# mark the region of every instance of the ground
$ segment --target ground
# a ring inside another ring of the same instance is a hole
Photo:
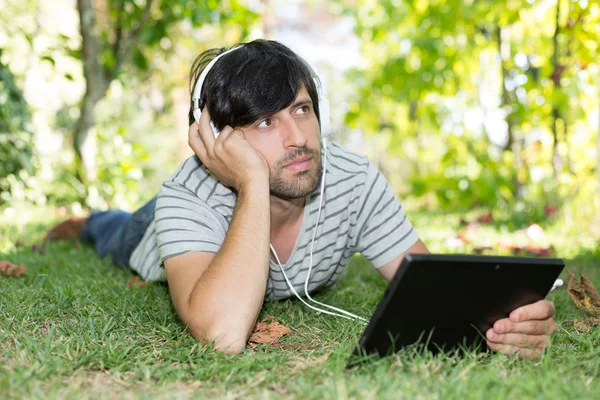
[[[600,390],[600,328],[582,332],[566,322],[586,317],[574,307],[564,288],[554,292],[548,297],[556,303],[558,328],[548,352],[537,362],[523,361],[500,354],[472,354],[462,358],[405,351],[357,369],[347,370],[344,365],[363,328],[350,321],[317,314],[293,300],[266,304],[260,317],[270,315],[293,331],[274,345],[252,345],[244,354],[234,357],[215,353],[207,346],[195,342],[178,321],[169,299],[167,286],[161,284],[127,287],[126,283],[133,274],[98,258],[91,248],[65,243],[53,244],[45,250],[31,247],[51,224],[61,218],[56,212],[5,210],[0,217],[0,258],[28,267],[25,275],[18,278],[0,277],[0,398],[181,398],[196,397],[219,398],[283,398],[294,397],[306,399],[355,398],[520,398],[596,398]],[[540,246],[553,245],[557,255],[567,259],[568,270],[584,272],[600,288],[600,252],[594,239],[576,232],[566,232],[559,223],[548,224],[533,240],[497,218],[479,226],[461,227],[460,219],[475,220],[476,214],[452,215],[411,211],[410,215],[424,240],[434,252],[464,252],[480,246],[491,245],[490,254],[507,248],[501,242],[522,243],[525,239]],[[335,288],[316,295],[317,299],[366,316],[372,313],[386,285],[363,258],[356,256]],[[474,242],[465,247],[453,239],[460,229]]]

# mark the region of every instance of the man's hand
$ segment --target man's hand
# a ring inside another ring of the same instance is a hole
[[[234,129],[228,126],[221,131],[216,139],[210,125],[210,116],[206,106],[202,112],[199,124],[193,123],[189,129],[189,145],[215,178],[221,181],[224,185],[232,187],[239,191],[241,187],[255,181],[268,182],[269,174],[268,164],[261,154],[248,143],[242,130],[238,128]]]
[[[555,313],[554,305],[550,302],[546,300],[541,301],[521,307],[513,311],[508,318],[502,319],[496,322],[486,333],[487,342],[489,347],[497,351],[507,354],[516,354],[520,357],[534,360],[539,358],[544,349],[548,347],[550,335],[556,331],[556,325],[553,318]]]

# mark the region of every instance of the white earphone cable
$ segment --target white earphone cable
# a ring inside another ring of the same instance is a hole
[[[309,262],[309,267],[304,286],[304,291],[307,298],[312,302],[338,312],[336,313],[320,309],[309,304],[300,297],[287,277],[276,252],[272,245],[270,245],[272,251],[279,265],[285,280],[293,294],[310,308],[328,314],[348,319],[360,321],[364,323],[368,323],[367,319],[351,313],[342,309],[315,300],[309,295],[308,284],[312,268],[314,244],[319,223],[323,200],[327,162],[327,142],[325,138],[323,138],[324,160],[323,175],[321,181],[321,189],[319,206],[317,216],[316,224],[312,238]]]
[[[325,310],[319,308],[311,305],[305,301],[297,292],[289,280],[285,272],[276,252],[272,245],[269,245],[275,257],[277,262],[280,267],[281,271],[288,286],[294,295],[304,304],[308,307],[312,309],[323,313],[340,317],[352,320],[354,318],[344,315],[335,313]]]

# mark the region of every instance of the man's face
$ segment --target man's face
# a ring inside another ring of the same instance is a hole
[[[304,197],[311,193],[319,186],[322,173],[320,146],[320,132],[318,122],[311,99],[306,89],[302,87],[292,105],[267,118],[258,121],[242,129],[248,142],[263,155],[270,168],[270,189],[271,195],[285,200],[289,200]]]

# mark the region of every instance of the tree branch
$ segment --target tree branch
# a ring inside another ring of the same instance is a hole
[[[118,47],[118,53],[115,53],[115,65],[109,73],[110,78],[114,79],[120,68],[129,56],[130,51],[138,41],[142,27],[144,26],[150,15],[151,8],[154,0],[147,0],[145,7],[143,11],[137,27],[131,31],[128,37],[124,37],[120,40],[120,44]]]
[[[94,11],[90,0],[77,0],[77,7],[80,19],[80,30],[82,39],[83,68],[87,86],[86,90],[95,97],[99,95],[102,97],[107,87],[107,80],[102,67],[97,56],[100,52],[96,30],[96,23]]]
[[[510,107],[511,100],[509,92],[506,87],[506,80],[508,75],[502,54],[502,27],[499,25],[497,25],[495,30],[496,42],[498,48],[498,52],[500,60],[501,74],[501,102],[502,108]],[[512,148],[514,140],[513,125],[512,117],[509,112],[506,117],[507,127],[507,142],[503,149],[503,150],[507,150],[512,151]]]
[[[553,46],[553,54],[552,58],[553,64],[553,72],[551,76],[554,86],[554,90],[560,91],[561,85],[560,81],[562,73],[564,72],[565,66],[559,63],[559,52],[558,37],[560,33],[560,12],[561,0],[558,0],[556,8],[555,29],[552,40]],[[562,170],[563,163],[557,147],[559,142],[558,129],[558,120],[563,118],[557,105],[553,103],[552,112],[552,124],[553,144],[552,161],[555,178],[559,175]]]
[[[116,60],[117,58],[117,54],[119,54],[122,41],[123,17],[124,0],[120,0],[117,11],[117,24],[115,30],[115,40],[112,47],[112,51]]]

